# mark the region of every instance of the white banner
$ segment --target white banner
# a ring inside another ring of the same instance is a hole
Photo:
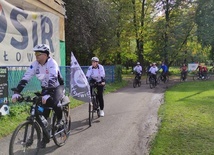
[[[188,66],[188,71],[195,71],[197,68],[199,64],[197,63],[189,63]]]
[[[78,100],[80,100],[86,102],[90,102],[91,97],[90,88],[89,84],[85,75],[76,59],[72,52],[71,55],[71,65],[70,70],[71,68],[70,79],[70,85],[71,91],[70,93],[72,97]]]
[[[32,50],[35,45],[41,43],[48,44],[51,49],[51,55],[60,65],[59,29],[59,17],[53,14],[46,12],[35,12],[23,10],[20,9],[3,0],[0,0],[0,59],[0,66],[28,66],[36,59]]]

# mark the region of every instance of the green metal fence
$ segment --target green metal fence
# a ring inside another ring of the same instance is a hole
[[[12,96],[13,92],[10,89],[16,87],[19,82],[27,69],[28,69],[28,66],[9,66],[8,69],[8,81],[9,97]],[[33,77],[23,91],[23,93],[27,93],[27,92],[31,93],[33,92],[40,91],[41,90],[41,86],[39,81],[38,81],[36,77]],[[68,94],[70,91],[70,66],[61,66],[60,69],[63,77],[65,81],[65,85],[66,91]],[[111,83],[115,81],[115,67],[113,66],[104,66],[104,67],[106,74],[106,79],[108,83]],[[89,66],[81,66],[82,70],[83,70],[85,74]]]

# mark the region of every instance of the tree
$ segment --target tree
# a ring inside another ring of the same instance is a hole
[[[115,27],[114,22],[115,24],[114,18],[111,18],[110,10],[108,4],[101,0],[100,1],[94,0],[87,1],[83,0],[64,0],[66,4],[67,13],[66,28],[66,39],[67,61],[68,65],[70,61],[70,51],[73,51],[80,63],[85,65],[89,64],[91,57],[98,53],[97,51],[101,52],[100,57],[101,61],[104,61],[104,59],[108,50],[115,46],[114,38],[115,34]]]
[[[206,3],[202,0],[198,0],[197,2],[197,6],[196,15],[195,21],[197,25],[197,33],[198,39],[202,44],[203,47],[210,46],[211,46],[210,55],[211,55],[211,59],[214,60],[214,10],[214,0],[207,0]]]

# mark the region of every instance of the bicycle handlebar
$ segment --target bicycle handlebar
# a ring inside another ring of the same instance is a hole
[[[105,86],[100,83],[96,82],[94,83],[90,83],[90,86],[92,87],[101,86]]]

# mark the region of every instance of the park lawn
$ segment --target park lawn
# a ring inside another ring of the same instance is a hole
[[[155,139],[152,143],[150,155],[209,155],[214,154],[214,81],[202,81],[200,82],[194,82],[182,83],[175,86],[167,90],[165,94],[165,103],[160,107],[159,113],[161,120],[161,124],[158,132]]]
[[[19,124],[25,120],[29,114],[28,115],[29,110],[29,106],[26,106],[26,104],[22,103],[22,105],[16,105],[10,108],[10,114],[11,115],[7,116],[0,117],[0,124],[1,122],[0,129],[0,139],[5,136],[6,136],[15,130],[15,129],[18,125]],[[105,95],[107,93],[113,92],[121,88],[126,86],[128,83],[128,82],[123,80],[122,82],[117,82],[109,84],[106,85]],[[70,103],[71,108],[74,108],[82,104],[84,104],[84,102],[76,100],[72,98],[70,98],[71,100],[71,105]]]

